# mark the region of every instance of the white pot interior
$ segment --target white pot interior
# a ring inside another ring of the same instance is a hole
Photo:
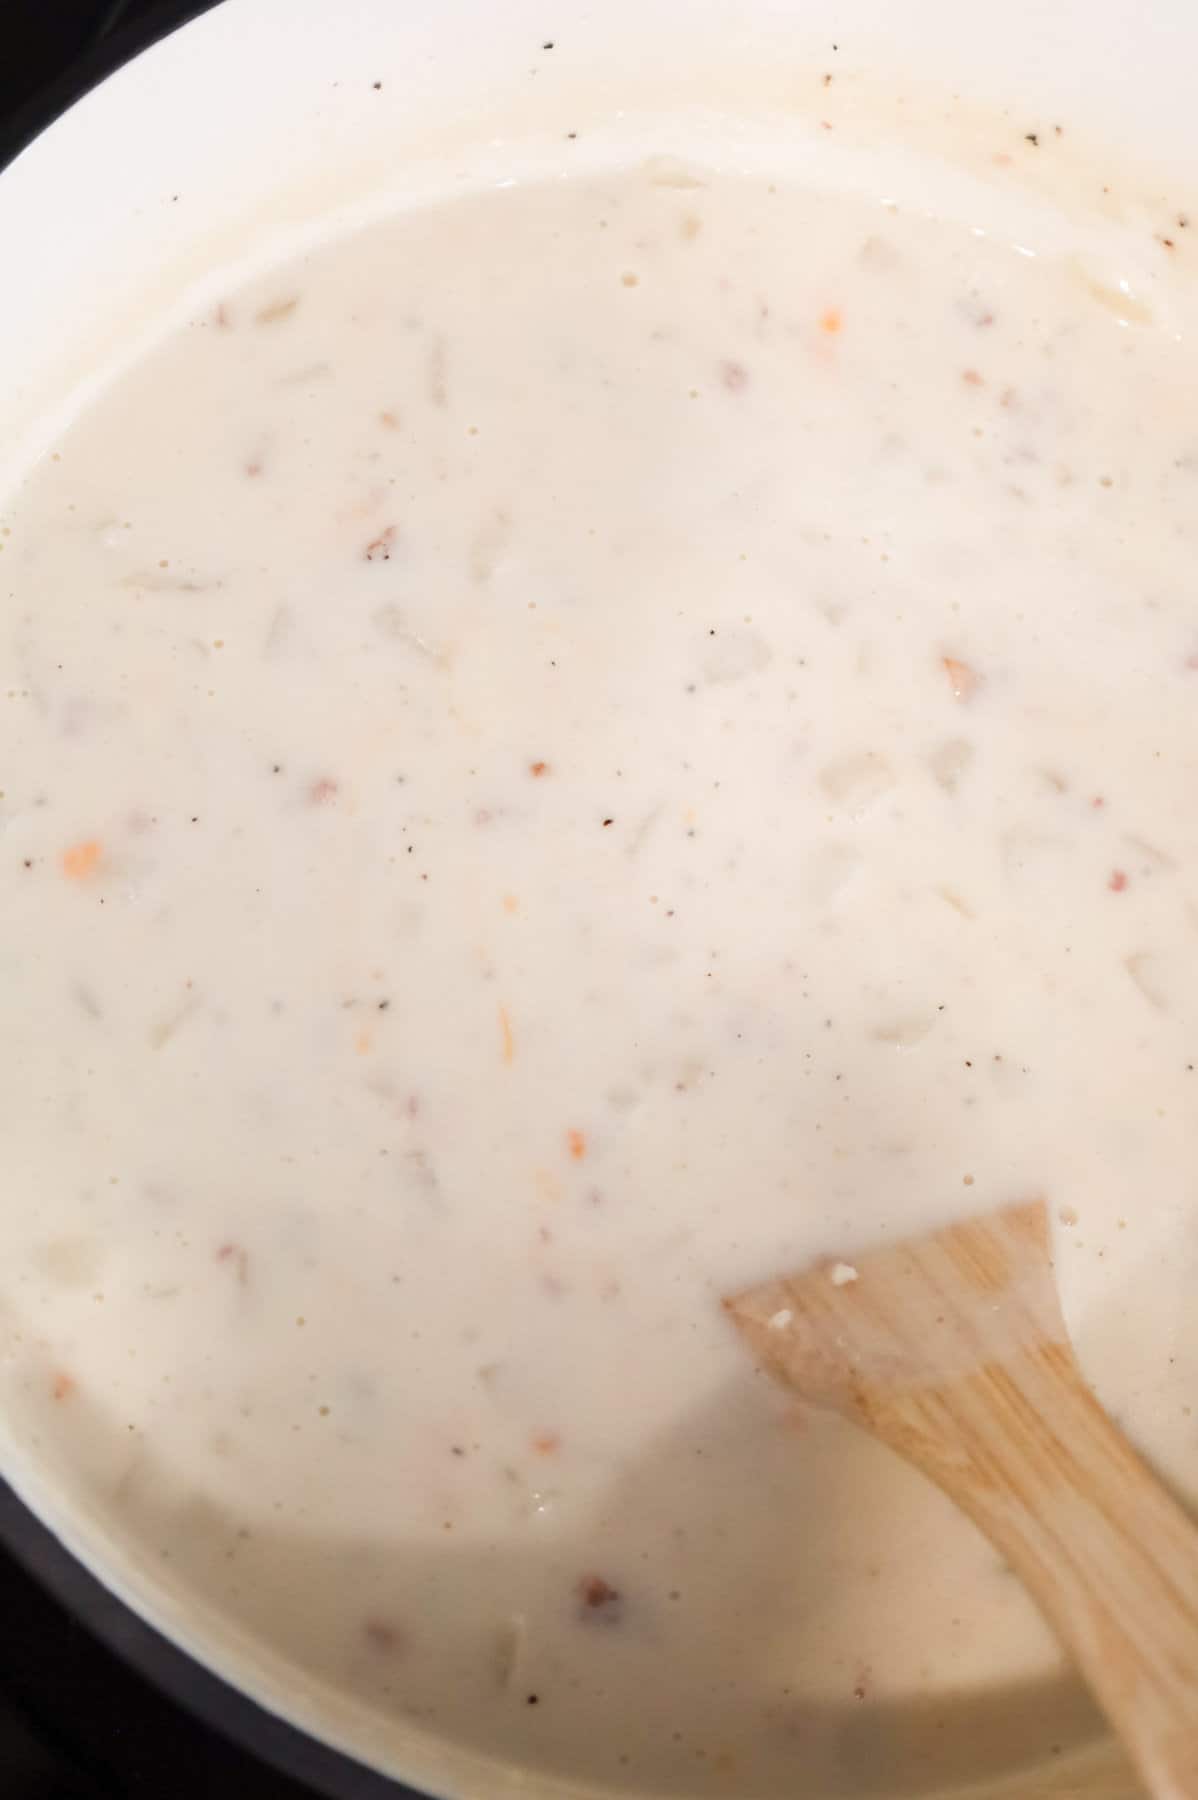
[[[827,157],[826,120],[836,127],[836,183],[888,196],[901,208],[935,207],[1013,241],[1026,237],[1081,257],[1114,295],[1151,293],[1163,308],[1152,237],[1158,219],[1185,206],[1171,179],[1198,166],[1192,74],[1198,49],[1198,12],[1171,3],[1150,32],[1130,0],[1012,0],[1000,9],[964,8],[947,0],[708,0],[510,1],[446,0],[436,7],[374,0],[227,0],[153,48],[84,98],[0,175],[0,331],[11,353],[0,362],[0,498],[67,417],[169,323],[237,278],[408,200],[541,174],[555,179],[632,160],[697,153],[726,170],[802,170]],[[499,1765],[483,1753],[382,1718],[228,1622],[92,1512],[77,1473],[31,1440],[16,1397],[4,1431],[3,1468],[14,1486],[90,1566],[142,1613],[274,1709],[429,1792],[479,1800],[485,1795],[582,1796],[597,1790]],[[1068,1755],[1035,1770],[979,1768],[976,1798],[1074,1792],[1130,1800],[1132,1782],[1108,1747],[1086,1744],[1087,1715],[1074,1709]],[[993,147],[1042,134],[1046,155],[997,181]],[[873,1770],[859,1791],[880,1800],[889,1793],[885,1768]],[[980,1712],[1019,1700],[984,1695]]]

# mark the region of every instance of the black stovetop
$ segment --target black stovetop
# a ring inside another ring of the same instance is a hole
[[[0,121],[6,119],[21,103],[39,93],[99,43],[110,40],[114,32],[143,23],[160,9],[160,0],[4,0],[0,20]]]
[[[313,1800],[314,1789],[271,1770],[174,1702],[91,1634],[82,1614],[59,1602],[0,1544],[0,1800],[201,1800]],[[179,16],[179,0],[113,0],[0,0],[0,142],[16,117],[82,61],[132,33],[152,34],[155,20]]]

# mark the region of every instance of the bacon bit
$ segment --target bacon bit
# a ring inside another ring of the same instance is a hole
[[[502,903],[504,911],[509,914],[514,914],[518,911],[519,903],[517,896],[509,893],[503,896]]]
[[[721,365],[721,378],[722,384],[729,392],[738,392],[743,390],[748,382],[748,372],[741,363],[733,361],[724,361]]]
[[[546,775],[549,769],[549,764],[542,760],[530,763],[529,767],[531,775],[535,778],[541,778]]]
[[[261,460],[254,460],[246,463],[245,468],[245,473],[248,478],[256,478],[261,476],[263,468],[263,464]]]
[[[57,1402],[61,1402],[71,1397],[76,1390],[76,1383],[73,1377],[64,1372],[58,1372],[54,1378],[52,1389],[53,1398]]]
[[[499,1006],[498,1013],[501,1036],[501,1050],[503,1063],[509,1066],[513,1063],[515,1051],[514,1036],[508,1012],[505,1007]]]
[[[968,385],[975,387],[980,387],[985,384],[983,376],[975,369],[971,368],[962,371],[962,381]]]
[[[838,308],[830,307],[821,316],[819,323],[822,330],[826,333],[832,335],[839,333],[843,326],[843,316]]]
[[[571,1128],[566,1135],[569,1154],[575,1160],[582,1160],[586,1154],[587,1146],[585,1134],[580,1130]]]
[[[89,839],[69,847],[63,854],[61,859],[63,871],[67,878],[76,881],[83,881],[95,873],[101,861],[102,855],[102,845],[98,839]]]
[[[561,1438],[557,1432],[545,1432],[532,1437],[532,1448],[538,1454],[544,1456],[555,1454],[561,1447]]]
[[[368,1618],[363,1625],[363,1635],[372,1649],[383,1654],[391,1654],[402,1650],[404,1646],[403,1634],[396,1627],[387,1621],[376,1618]]]
[[[1116,868],[1111,874],[1108,881],[1108,887],[1111,891],[1116,893],[1124,891],[1128,885],[1128,877],[1125,871]]]
[[[962,702],[968,701],[980,685],[980,677],[969,665],[953,657],[943,657],[942,665],[948,677],[954,698]]]
[[[332,801],[337,795],[339,791],[339,784],[335,779],[328,777],[321,777],[312,783],[308,791],[308,800],[311,805],[323,805]]]
[[[248,1282],[248,1253],[242,1246],[230,1241],[220,1246],[216,1253],[216,1260],[223,1263],[230,1262],[235,1265],[238,1283],[243,1286]]]
[[[1105,801],[1104,797],[1100,795],[1095,795],[1090,802],[1092,808],[1096,810],[1100,809],[1105,806]]]
[[[615,1624],[620,1621],[623,1611],[623,1601],[621,1593],[598,1575],[587,1575],[580,1580],[577,1591],[580,1605],[580,1611],[583,1618],[596,1617],[609,1624]]]
[[[394,525],[389,525],[368,544],[364,552],[364,559],[371,562],[378,560],[390,561],[391,547],[396,537],[396,529]]]

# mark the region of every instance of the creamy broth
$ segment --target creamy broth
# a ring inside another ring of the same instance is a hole
[[[370,225],[224,295],[130,369],[62,435],[0,517],[0,969],[7,1019],[0,1294],[7,1410],[19,1442],[54,1467],[77,1515],[296,1670],[296,1708],[318,1728],[327,1691],[535,1769],[643,1791],[758,1796],[912,1787],[1067,1749],[1093,1725],[1043,1624],[992,1550],[922,1481],[844,1427],[803,1413],[758,1377],[719,1311],[721,1293],[770,1273],[1036,1192],[1052,1202],[1062,1295],[1081,1356],[1102,1397],[1184,1492],[1197,1495],[1193,1093],[1198,972],[1196,366],[1192,349],[1065,257],[1031,257],[941,221],[781,182],[636,171],[478,194]]]

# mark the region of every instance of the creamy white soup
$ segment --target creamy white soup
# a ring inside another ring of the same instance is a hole
[[[992,1549],[921,1479],[845,1426],[804,1412],[757,1374],[718,1302],[744,1283],[1016,1198],[1047,1196],[1070,1329],[1101,1398],[1186,1495],[1198,1497],[1195,1146],[1198,1044],[1198,365],[1193,346],[1065,255],[1032,256],[931,216],[794,184],[650,167],[478,193],[373,223],[202,305],[67,427],[0,513],[0,970],[6,1053],[0,1092],[2,1397],[13,1441],[52,1472],[70,1510],[156,1584],[294,1669],[294,1710],[319,1729],[329,1694],[535,1771],[641,1792],[752,1797],[906,1789],[1068,1751],[1093,1721],[1043,1623]]]

